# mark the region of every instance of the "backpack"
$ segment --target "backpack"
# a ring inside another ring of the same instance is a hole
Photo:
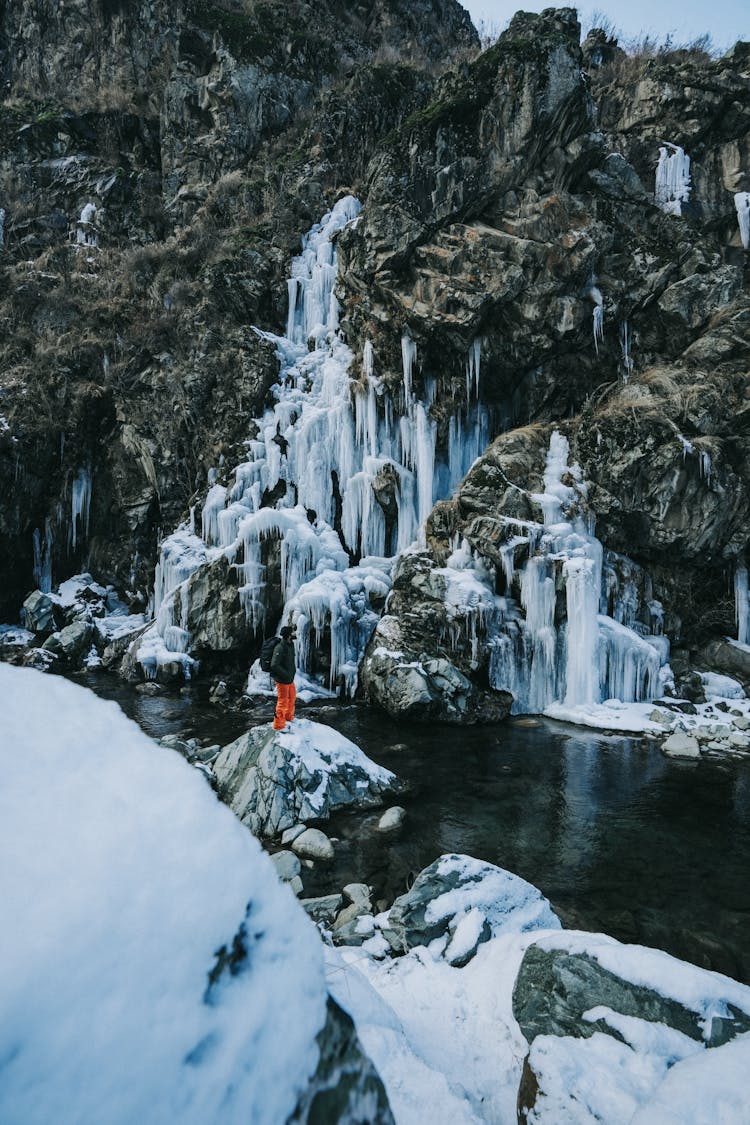
[[[262,671],[266,672],[270,672],[271,662],[276,646],[280,640],[280,636],[273,636],[264,640],[260,652],[260,666]]]

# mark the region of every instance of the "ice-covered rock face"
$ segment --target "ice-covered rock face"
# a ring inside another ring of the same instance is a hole
[[[157,747],[111,704],[61,679],[0,665],[3,751],[0,827],[5,862],[0,873],[0,896],[13,926],[6,927],[0,973],[0,1056],[4,1061],[0,1097],[0,1117],[6,1122],[46,1122],[56,1118],[127,1123],[137,1120],[226,1121],[268,1123],[308,1121],[318,1092],[336,1100],[358,1120],[392,1121],[379,1079],[359,1049],[351,1021],[327,1002],[319,938],[251,834],[216,799],[200,776],[172,752]]]

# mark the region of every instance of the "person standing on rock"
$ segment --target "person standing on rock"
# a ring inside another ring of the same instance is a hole
[[[285,626],[280,631],[280,639],[274,650],[270,666],[270,672],[275,684],[277,699],[273,728],[278,731],[284,729],[286,722],[294,721],[296,692],[294,681],[296,667],[294,645],[295,631],[293,626]]]

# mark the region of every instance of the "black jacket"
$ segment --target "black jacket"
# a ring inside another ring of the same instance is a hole
[[[270,666],[270,673],[276,683],[291,684],[294,680],[296,668],[294,646],[282,638],[275,647]]]

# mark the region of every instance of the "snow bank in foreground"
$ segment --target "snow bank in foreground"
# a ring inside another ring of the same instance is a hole
[[[517,1125],[517,1095],[526,1054],[541,1087],[527,1121],[540,1125],[694,1125],[749,1125],[746,1078],[750,1061],[750,1035],[741,1035],[726,1046],[712,1048],[655,1018],[629,1016],[593,1002],[583,1019],[606,1023],[622,1039],[597,1031],[590,1038],[538,1034],[529,1046],[513,1014],[513,991],[526,950],[532,946],[590,956],[622,980],[648,988],[698,1014],[708,1037],[713,1019],[729,1016],[729,1005],[747,1013],[750,1008],[750,989],[717,973],[703,970],[657,950],[622,944],[604,935],[557,929],[524,933],[504,932],[488,940],[464,968],[453,967],[434,948],[418,947],[398,959],[366,957],[367,947],[327,950],[327,971],[330,991],[356,1020],[359,1037],[384,1081],[398,1125],[451,1121],[452,1125]]]
[[[156,747],[117,707],[62,679],[0,665],[2,784],[0,788],[0,901],[3,905],[3,955],[0,961],[0,1119],[6,1125],[107,1121],[107,1125],[147,1122],[277,1124],[286,1120],[319,1060],[315,1036],[324,1024],[326,996],[319,939],[254,839],[215,798],[201,777],[174,753]]]

